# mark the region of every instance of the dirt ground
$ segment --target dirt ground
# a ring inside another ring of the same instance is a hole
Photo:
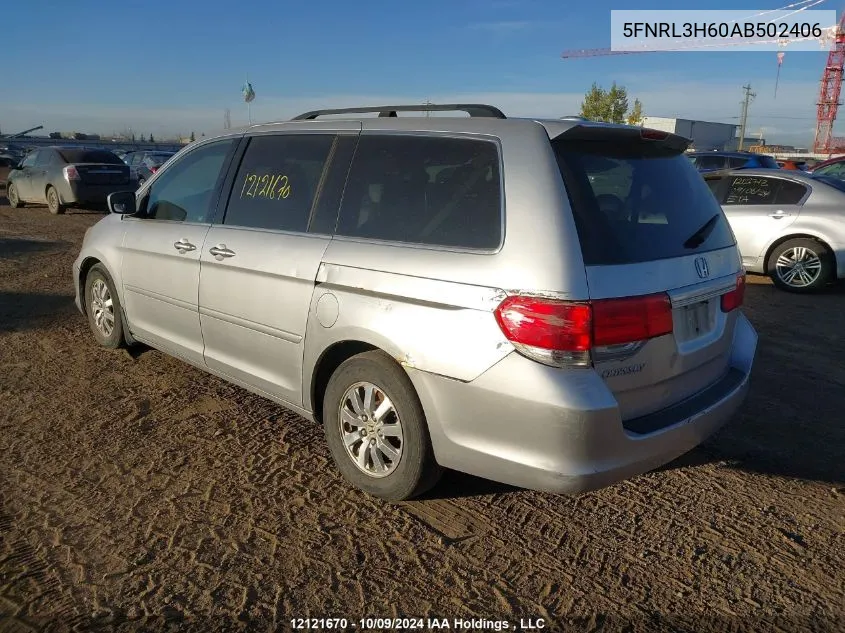
[[[765,280],[751,279],[745,310],[761,335],[751,394],[740,415],[706,445],[665,468],[595,493],[572,498],[515,490],[451,472],[424,500],[393,506],[359,494],[344,483],[333,467],[320,428],[266,401],[152,350],[111,352],[98,348],[72,301],[71,265],[84,233],[102,215],[79,211],[53,217],[43,208],[0,209],[0,631],[39,630],[290,630],[292,617],[349,618],[348,630],[364,630],[360,617],[447,617],[453,631],[456,619],[507,620],[511,631],[541,618],[547,631],[844,631],[845,625],[845,294],[842,288],[809,299],[777,292]],[[491,623],[475,622],[475,630],[495,630]]]

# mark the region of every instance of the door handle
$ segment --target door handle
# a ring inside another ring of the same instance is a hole
[[[190,251],[196,250],[196,246],[188,242],[186,238],[183,238],[178,241],[174,243],[174,247],[182,253]]]
[[[769,214],[769,218],[770,217],[778,219],[785,217],[786,217],[787,214],[783,211],[782,210],[778,210],[774,212]]]
[[[209,249],[209,253],[215,257],[216,259],[220,260],[234,256],[235,252],[227,248],[225,244],[219,244]]]

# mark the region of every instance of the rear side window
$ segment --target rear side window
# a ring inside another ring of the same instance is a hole
[[[586,265],[615,265],[678,257],[735,245],[733,235],[719,204],[702,177],[683,155],[662,150],[645,142],[577,141],[555,140],[554,144],[559,164],[570,199]]]
[[[337,235],[436,246],[483,249],[495,249],[500,245],[502,234],[502,202],[498,147],[491,141],[474,139],[408,135],[364,135],[360,139],[351,169],[338,223]]]
[[[758,176],[734,176],[729,184],[725,201],[725,205],[791,205],[798,204],[806,194],[807,188],[799,183],[782,179]]]
[[[81,149],[66,149],[58,151],[65,163],[90,163],[113,164],[123,164],[123,161],[116,155],[110,151]]]
[[[333,134],[304,134],[300,135],[263,135],[253,137],[249,143],[235,179],[224,221],[225,225],[264,229],[303,232],[307,230],[312,211],[329,155],[336,138]]]

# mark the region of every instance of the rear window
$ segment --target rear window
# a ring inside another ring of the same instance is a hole
[[[659,145],[602,141],[574,141],[556,140],[554,144],[561,172],[567,187],[585,262],[589,265],[615,265],[678,257],[735,245],[733,235],[719,204],[703,178],[683,155],[661,149]]]
[[[86,163],[123,164],[123,161],[116,155],[110,151],[100,150],[78,149],[63,149],[58,152],[62,158],[67,163]]]

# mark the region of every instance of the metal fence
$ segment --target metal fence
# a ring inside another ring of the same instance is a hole
[[[132,151],[137,150],[179,151],[184,145],[177,143],[165,143],[142,141],[131,142],[113,141],[105,139],[93,140],[56,139],[44,137],[27,137],[5,138],[0,137],[0,145],[6,144],[29,148],[30,147],[58,146]]]

